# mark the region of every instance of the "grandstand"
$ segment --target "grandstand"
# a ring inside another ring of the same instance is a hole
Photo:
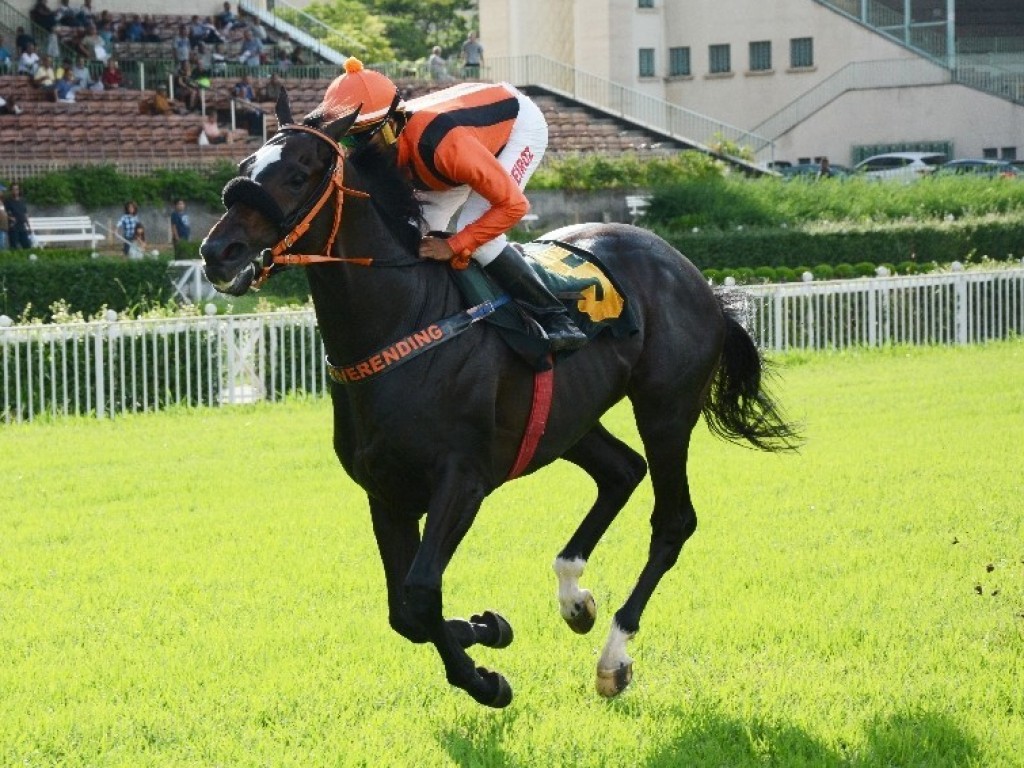
[[[340,68],[325,57],[325,51],[303,47],[301,33],[291,40],[280,28],[274,28],[272,41],[264,48],[264,64],[250,68],[237,63],[243,27],[235,27],[216,48],[216,64],[197,113],[161,115],[140,114],[139,105],[159,83],[166,83],[174,96],[174,55],[172,41],[180,25],[189,25],[192,14],[149,14],[145,17],[160,42],[113,42],[113,55],[125,76],[123,88],[103,91],[77,90],[74,102],[58,102],[33,87],[25,75],[0,74],[0,96],[17,102],[23,110],[21,115],[0,115],[0,177],[11,181],[70,165],[107,164],[129,174],[145,173],[157,168],[197,168],[242,158],[277,130],[271,102],[255,104],[264,113],[265,134],[248,135],[238,110],[242,108],[231,92],[243,73],[251,74],[257,92],[272,72],[278,72],[290,96],[294,115],[311,112]],[[549,120],[551,140],[549,153],[598,152],[605,153],[678,151],[683,145],[549,93],[532,92]],[[204,145],[198,143],[203,113],[216,110],[220,124],[230,126],[232,143]],[[16,26],[32,29],[37,40],[45,41],[48,34],[8,7],[0,8],[0,30],[13,52]],[[440,87],[419,72],[388,72],[408,99]],[[59,59],[75,60],[75,29],[58,26],[54,31],[60,42]],[[135,13],[109,14],[111,26],[119,30]],[[280,42],[290,54],[287,67],[278,67]],[[98,79],[103,64],[90,62],[93,77]],[[254,23],[256,16],[243,16],[243,21]]]

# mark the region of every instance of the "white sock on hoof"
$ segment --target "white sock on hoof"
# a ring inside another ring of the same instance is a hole
[[[607,641],[598,662],[598,669],[611,671],[632,664],[633,660],[626,652],[627,641],[633,637],[633,633],[628,633],[621,629],[613,618]]]
[[[575,558],[571,560],[556,558],[553,567],[558,579],[558,598],[562,617],[568,619],[573,616],[576,606],[585,601],[585,592],[579,588],[578,583],[587,562],[581,558]]]

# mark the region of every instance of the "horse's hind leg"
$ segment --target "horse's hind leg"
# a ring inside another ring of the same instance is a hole
[[[648,559],[631,594],[614,616],[609,635],[598,663],[597,676],[597,690],[604,696],[614,696],[624,690],[632,678],[632,659],[626,654],[626,643],[638,632],[641,614],[663,575],[675,564],[683,545],[696,529],[697,519],[690,497],[686,468],[688,449],[691,432],[699,416],[699,410],[672,413],[665,407],[638,406],[634,400],[638,426],[650,466],[654,500],[651,522],[652,530]]]
[[[558,578],[558,593],[561,615],[573,631],[583,634],[590,631],[596,619],[596,604],[590,591],[579,587],[579,579],[593,550],[629,497],[646,475],[647,464],[639,454],[598,424],[569,450],[563,457],[580,467],[592,477],[597,486],[597,498],[579,527],[556,558],[553,566]]]

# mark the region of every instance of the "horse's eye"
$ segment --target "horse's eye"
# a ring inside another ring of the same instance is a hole
[[[308,178],[308,174],[297,172],[291,175],[288,179],[287,184],[290,188],[297,189],[301,188],[306,182]]]

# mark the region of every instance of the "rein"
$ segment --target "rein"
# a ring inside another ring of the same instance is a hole
[[[348,263],[364,266],[372,266],[374,258],[345,258],[331,255],[340,226],[345,194],[368,199],[369,193],[344,186],[344,150],[335,140],[320,130],[302,124],[288,124],[280,127],[278,133],[293,131],[308,133],[327,143],[335,151],[333,162],[322,191],[317,200],[307,207],[306,213],[276,245],[263,251],[261,272],[253,284],[253,289],[259,289],[269,277],[273,266],[302,266],[321,263]],[[334,220],[329,237],[321,254],[300,254],[286,253],[307,231],[316,217],[332,197],[334,197]]]

